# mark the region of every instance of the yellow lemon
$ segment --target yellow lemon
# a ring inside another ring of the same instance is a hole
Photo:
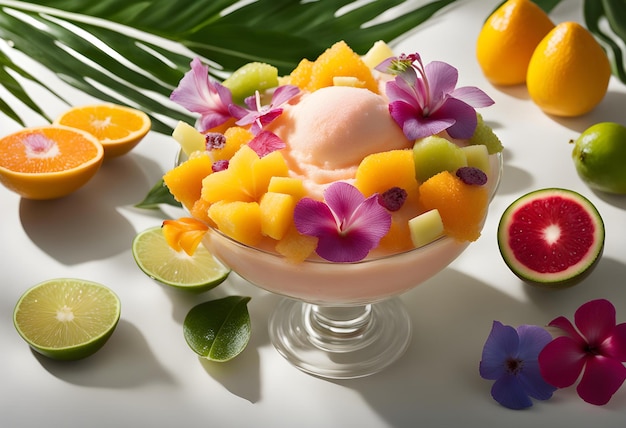
[[[609,60],[605,52],[589,31],[576,22],[564,22],[557,25],[538,45],[529,64],[527,78],[527,86],[531,99],[546,113],[558,116],[570,117],[582,115],[593,109],[605,97],[611,74],[611,68]]]
[[[546,34],[554,28],[554,24],[543,10],[530,0],[509,0],[501,6],[487,19],[478,35],[476,46],[476,53],[478,62],[486,78],[495,85],[510,85],[523,84],[526,79],[527,70],[530,59],[536,47]]]

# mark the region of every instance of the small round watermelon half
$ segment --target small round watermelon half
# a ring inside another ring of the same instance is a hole
[[[505,210],[499,223],[497,240],[501,254],[505,262],[515,275],[529,284],[552,288],[565,288],[576,284],[592,272],[603,252],[605,235],[604,223],[596,207],[586,198],[574,191],[557,188],[548,188],[530,192],[516,200]]]

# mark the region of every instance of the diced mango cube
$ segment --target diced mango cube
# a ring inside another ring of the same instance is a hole
[[[293,196],[282,193],[268,192],[263,195],[260,202],[261,218],[261,230],[263,235],[268,236],[276,240],[282,239],[290,226],[293,224],[293,214],[296,202]]]
[[[315,250],[319,239],[316,237],[300,234],[293,224],[287,231],[284,237],[276,244],[275,248],[277,252],[285,257],[289,262],[298,263],[303,261],[311,255]]]
[[[263,237],[261,230],[261,211],[258,202],[249,202],[235,201],[229,202],[221,201],[213,204],[209,207],[208,214],[210,218],[214,221],[220,231],[226,235],[246,245],[254,246],[258,244]]]
[[[212,174],[212,162],[208,154],[204,153],[197,156],[193,156],[186,161],[167,172],[163,177],[163,181],[176,200],[180,202],[185,208],[190,209],[201,196],[202,182],[204,178]]]

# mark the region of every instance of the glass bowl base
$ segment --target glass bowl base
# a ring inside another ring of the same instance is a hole
[[[269,320],[269,336],[274,346],[283,357],[298,369],[315,376],[334,379],[347,379],[367,376],[378,372],[392,364],[404,354],[411,340],[411,321],[407,311],[399,298],[395,297],[380,302],[358,306],[320,306],[286,298],[281,301]]]

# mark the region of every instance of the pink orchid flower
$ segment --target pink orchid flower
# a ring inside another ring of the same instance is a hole
[[[389,109],[391,115],[401,128],[408,139],[413,140],[437,134],[445,130],[453,138],[466,139],[472,136],[477,125],[476,108],[492,105],[494,101],[481,90],[475,87],[465,87],[455,88],[458,80],[458,70],[445,62],[434,61],[424,66],[419,55],[415,54],[389,58],[376,67],[379,71],[396,74],[395,80],[386,83],[386,93],[390,100]]]
[[[582,399],[591,404],[605,405],[626,380],[626,368],[623,364],[626,359],[626,323],[616,324],[616,311],[612,303],[604,299],[597,299],[583,304],[575,313],[574,320],[576,327],[565,317],[558,317],[549,324],[562,330],[566,334],[552,340],[539,355],[538,360],[541,373],[545,380],[556,387],[563,388],[573,385],[582,373],[582,377],[577,386],[577,392]]]
[[[206,131],[224,123],[232,117],[228,106],[232,104],[232,95],[229,89],[209,77],[209,67],[202,64],[199,58],[194,58],[191,63],[191,68],[183,77],[179,83],[178,87],[171,93],[170,99],[185,108],[190,112],[199,113],[198,128],[202,131]]]
[[[256,135],[266,126],[283,113],[283,109],[281,106],[300,93],[300,89],[296,86],[292,85],[285,85],[277,88],[273,93],[271,102],[267,105],[262,105],[259,92],[257,91],[254,96],[246,97],[245,102],[248,108],[246,108],[233,104],[230,107],[230,111],[233,117],[239,120],[235,123],[240,126],[251,125],[250,131]]]
[[[319,237],[316,253],[321,257],[332,262],[356,262],[365,258],[371,249],[375,248],[381,239],[388,231],[391,225],[391,214],[378,203],[378,193],[366,198],[356,187],[344,182],[335,182],[328,187],[324,193],[325,203],[309,198],[304,198],[299,201],[294,210],[294,220],[297,230],[304,235]]]

